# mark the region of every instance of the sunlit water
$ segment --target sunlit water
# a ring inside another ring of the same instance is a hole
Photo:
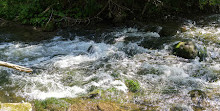
[[[138,81],[144,94],[135,98],[134,101],[125,101],[156,106],[163,110],[169,109],[174,107],[186,110],[192,110],[194,106],[200,107],[204,107],[208,110],[220,110],[220,80],[220,47],[219,43],[220,37],[220,29],[219,25],[220,19],[219,15],[209,16],[217,18],[205,24],[196,24],[196,22],[191,20],[185,20],[183,26],[187,28],[186,32],[177,31],[176,35],[167,37],[160,36],[159,32],[149,31],[144,31],[139,28],[116,28],[99,35],[93,40],[91,35],[78,36],[70,33],[70,38],[57,36],[52,39],[34,43],[14,42],[4,42],[0,43],[0,54],[1,60],[24,66],[33,68],[34,72],[30,74],[26,73],[22,73],[8,68],[0,67],[0,95],[1,93],[0,101],[5,102],[14,102],[27,101],[35,99],[45,99],[51,97],[61,98],[68,97],[76,97],[83,94],[87,94],[90,88],[94,86],[103,89],[114,88],[128,94],[128,89],[125,84],[125,79],[133,79]],[[208,55],[202,62],[198,57],[194,59],[190,60],[172,55],[172,45],[181,40],[187,39],[194,41],[198,47],[206,47]],[[194,102],[190,96],[189,92],[193,90],[200,90],[208,95],[202,100],[197,100],[203,103]],[[120,75],[116,78],[112,76],[113,73]],[[148,41],[152,41],[151,45]],[[149,100],[145,103],[144,100]],[[143,45],[146,41],[148,43]],[[163,28],[158,26],[159,29]],[[3,34],[2,36],[7,36]]]

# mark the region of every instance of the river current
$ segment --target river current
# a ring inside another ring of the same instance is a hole
[[[128,79],[137,80],[141,88],[142,94],[130,100],[123,99],[122,102],[130,102],[138,104],[146,104],[154,106],[159,106],[158,110],[165,110],[175,108],[181,108],[189,111],[196,107],[204,108],[206,110],[220,110],[220,46],[220,15],[212,15],[199,20],[184,20],[180,25],[186,31],[181,31],[181,27],[177,29],[174,35],[161,35],[160,31],[165,27],[159,25],[155,25],[153,30],[148,30],[138,27],[120,27],[107,29],[98,34],[93,30],[86,31],[84,35],[73,31],[69,31],[67,36],[58,35],[50,39],[37,42],[24,42],[20,41],[0,42],[0,54],[1,60],[12,63],[32,68],[34,72],[29,74],[10,69],[4,67],[0,67],[0,102],[14,102],[29,101],[37,99],[43,100],[50,97],[61,98],[69,97],[73,98],[84,94],[88,94],[91,87],[99,88],[104,90],[112,87],[126,95],[129,91],[124,81]],[[202,61],[198,56],[194,59],[186,59],[172,55],[172,46],[179,41],[183,41],[188,40],[195,42],[198,47],[205,47],[207,50],[207,56]],[[12,39],[12,34],[1,32],[0,37]],[[191,93],[198,93],[194,100]],[[57,33],[62,33],[62,30]]]

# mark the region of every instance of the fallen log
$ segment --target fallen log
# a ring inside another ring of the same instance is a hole
[[[33,70],[29,68],[21,66],[14,64],[6,62],[0,61],[0,66],[2,66],[15,69],[23,72],[27,72],[28,73],[33,72]]]

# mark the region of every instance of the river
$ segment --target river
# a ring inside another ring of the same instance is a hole
[[[68,97],[73,98],[80,96],[84,94],[88,94],[91,88],[98,88],[104,90],[114,88],[125,96],[129,91],[125,83],[126,79],[139,81],[141,94],[129,99],[121,95],[110,95],[114,97],[121,98],[121,102],[131,102],[137,104],[146,104],[152,106],[158,107],[158,110],[176,109],[180,108],[184,110],[192,110],[196,108],[207,110],[220,110],[220,29],[220,15],[213,15],[198,19],[190,20],[186,19],[182,20],[180,24],[173,27],[167,27],[163,24],[149,25],[142,27],[135,26],[131,27],[114,27],[106,29],[96,30],[86,30],[82,31],[76,30],[60,30],[56,36],[42,41],[26,41],[17,39],[13,33],[4,32],[0,32],[0,56],[2,61],[13,63],[34,69],[34,73],[25,73],[3,67],[0,67],[0,102],[15,102],[30,101],[38,99],[41,100],[52,97],[59,98],[64,98]],[[205,47],[207,50],[207,56],[202,61],[198,56],[194,59],[186,59],[172,55],[172,46],[179,41],[184,41],[189,40],[195,42],[197,47]],[[171,28],[175,29],[175,33],[170,35],[160,33],[165,28]],[[185,28],[182,32],[180,27]],[[62,35],[65,31],[66,35]]]

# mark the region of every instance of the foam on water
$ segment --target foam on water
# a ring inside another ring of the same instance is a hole
[[[17,75],[15,74],[10,77],[12,79],[12,83],[10,87],[15,87],[16,91],[16,95],[19,96],[24,97],[28,99],[45,99],[51,97],[56,97],[60,98],[67,97],[76,97],[77,95],[77,93],[85,93],[85,90],[79,87],[75,86],[72,87],[66,86],[63,85],[60,79],[61,79],[62,75],[58,74],[54,74],[50,75],[46,73],[41,73],[43,74],[33,75]],[[17,85],[19,85],[18,87],[17,89]]]
[[[110,86],[117,86],[116,88],[120,90],[126,91],[126,86],[119,81],[114,81],[114,79],[108,74],[104,72],[103,73],[99,72],[95,77],[97,77],[99,81],[97,82],[92,81],[91,85],[80,86],[75,85],[73,86],[66,86],[62,81],[63,78],[68,75],[69,71],[59,71],[62,69],[66,70],[74,68],[78,68],[81,63],[92,62],[96,61],[96,60],[104,58],[117,52],[117,48],[113,46],[103,43],[95,43],[92,41],[88,42],[78,41],[77,39],[72,41],[69,40],[65,41],[60,41],[60,37],[58,38],[56,37],[50,42],[43,43],[35,45],[30,45],[19,43],[17,44],[3,45],[5,52],[0,55],[13,62],[19,61],[19,64],[25,65],[28,67],[32,66],[40,68],[45,69],[39,73],[31,75],[19,74],[13,74],[10,78],[12,82],[11,87],[16,87],[17,84],[20,85],[16,94],[23,97],[30,99],[44,99],[50,97],[60,97],[58,98],[67,97],[76,97],[77,94],[82,94],[86,92],[90,86],[95,83],[97,87],[110,88]],[[95,76],[91,73],[90,75],[82,76],[79,81],[86,81],[86,77]],[[93,51],[89,52],[88,50],[92,45]],[[79,74],[71,76],[79,78]],[[58,72],[50,71],[52,70],[56,70]]]

